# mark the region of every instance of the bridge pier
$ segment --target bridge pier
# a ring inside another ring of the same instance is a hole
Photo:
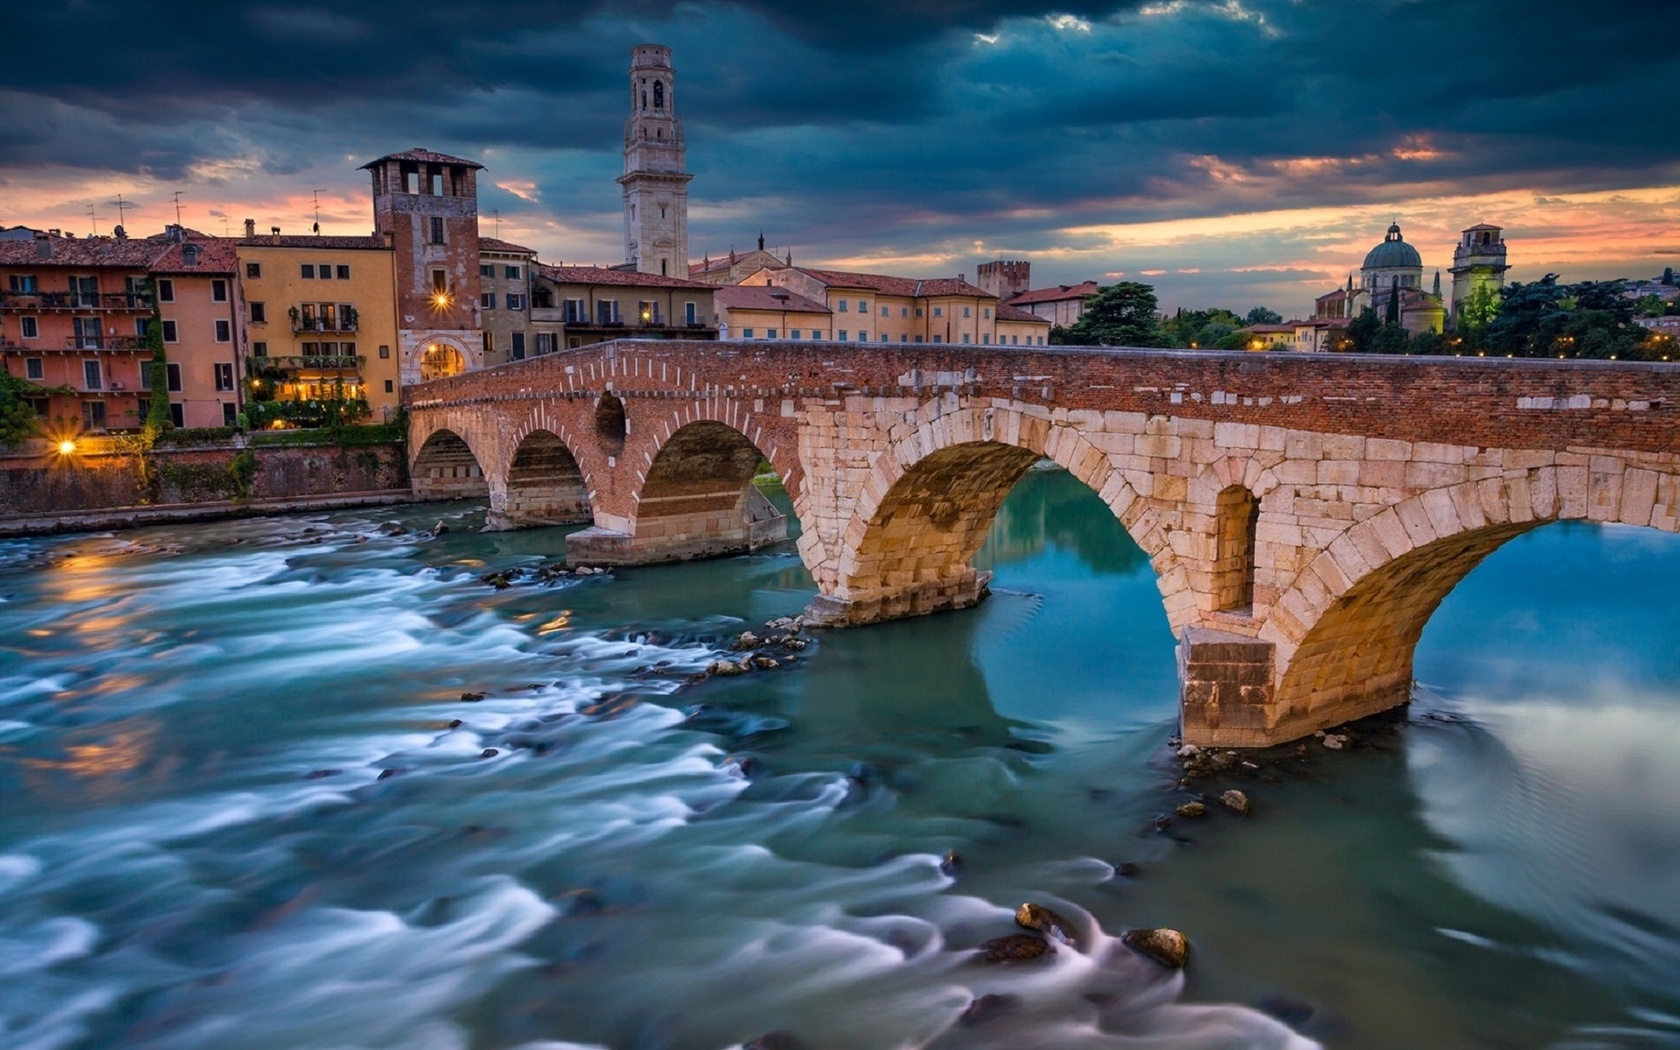
[[[645,516],[632,524],[633,532],[598,526],[575,532],[567,538],[566,555],[569,565],[641,565],[686,561],[751,552],[787,540],[787,519],[756,487],[748,485],[734,506],[695,506],[682,513],[666,507],[666,513]]]
[[[950,578],[912,583],[889,591],[857,596],[842,596],[818,594],[804,611],[806,622],[815,626],[834,627],[859,626],[939,612],[969,608],[988,597],[992,572],[965,566],[963,573]]]

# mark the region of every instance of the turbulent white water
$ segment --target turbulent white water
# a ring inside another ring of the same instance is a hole
[[[735,631],[802,608],[810,582],[788,553],[492,589],[478,576],[559,556],[559,532],[477,535],[467,508],[415,508],[398,515],[412,528],[449,520],[449,536],[387,535],[356,513],[0,543],[0,1047],[725,1049],[782,1030],[813,1048],[1656,1045],[1680,1032],[1680,999],[1660,979],[1674,968],[1674,777],[1642,714],[1673,700],[1672,682],[1632,710],[1607,701],[1576,720],[1569,700],[1493,695],[1473,653],[1437,662],[1456,723],[1422,721],[1394,743],[1315,765],[1310,780],[1248,784],[1258,815],[1156,831],[1150,822],[1186,797],[1162,757],[1174,714],[1170,644],[1146,562],[1066,475],[1033,475],[1011,499],[985,558],[999,570],[999,595],[975,612],[823,636],[787,668],[690,684]],[[1012,932],[1021,900],[1050,905],[1076,926],[1079,943],[1031,965],[980,966],[976,946]],[[1117,942],[1126,927],[1184,928],[1195,946],[1188,975],[1165,970]],[[1626,804],[1629,764],[1646,794],[1656,805]],[[1680,549],[1660,548],[1648,558],[1680,572]],[[1661,845],[1629,846],[1642,817]],[[1438,970],[1463,965],[1482,975],[1464,982]]]

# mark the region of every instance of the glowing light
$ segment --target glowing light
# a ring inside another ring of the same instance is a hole
[[[60,441],[57,446],[57,450],[60,455],[68,456],[74,454],[76,450],[76,443],[72,440],[66,439]]]
[[[451,303],[452,299],[449,293],[440,291],[435,293],[431,297],[431,303],[433,307],[440,310],[448,307]]]

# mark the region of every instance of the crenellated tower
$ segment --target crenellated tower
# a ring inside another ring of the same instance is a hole
[[[625,125],[624,173],[620,178],[625,208],[626,261],[630,268],[643,272],[687,279],[688,273],[688,241],[687,218],[688,184],[693,176],[685,171],[685,148],[681,121],[676,116],[674,98],[674,74],[669,46],[645,44],[632,47],[631,82],[631,114]]]
[[[1502,228],[1494,225],[1482,223],[1462,231],[1461,240],[1454,250],[1453,265],[1449,271],[1453,276],[1452,295],[1452,316],[1456,320],[1463,304],[1478,287],[1488,287],[1497,294],[1503,287],[1506,273],[1510,268],[1507,262],[1507,249],[1502,237]]]

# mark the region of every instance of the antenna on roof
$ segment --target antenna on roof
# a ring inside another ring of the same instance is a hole
[[[225,214],[221,217],[224,227],[224,237],[230,236],[230,230],[227,217]]]
[[[500,229],[499,206],[498,208],[494,208],[492,213],[496,231],[495,235],[497,239],[500,239]]]
[[[97,237],[97,225],[98,217],[96,216],[94,207],[90,204],[88,210],[92,227],[92,232],[91,236]]]
[[[178,226],[182,224],[182,219],[180,205],[180,199],[183,192],[178,190],[173,192],[172,196],[174,201],[177,223]]]
[[[132,206],[133,202],[129,202],[124,199],[120,191],[113,204],[119,209],[119,225],[124,225],[126,221],[125,209],[129,206]]]
[[[317,236],[320,234],[319,211],[319,189],[312,191],[314,204],[314,222],[312,230]]]

